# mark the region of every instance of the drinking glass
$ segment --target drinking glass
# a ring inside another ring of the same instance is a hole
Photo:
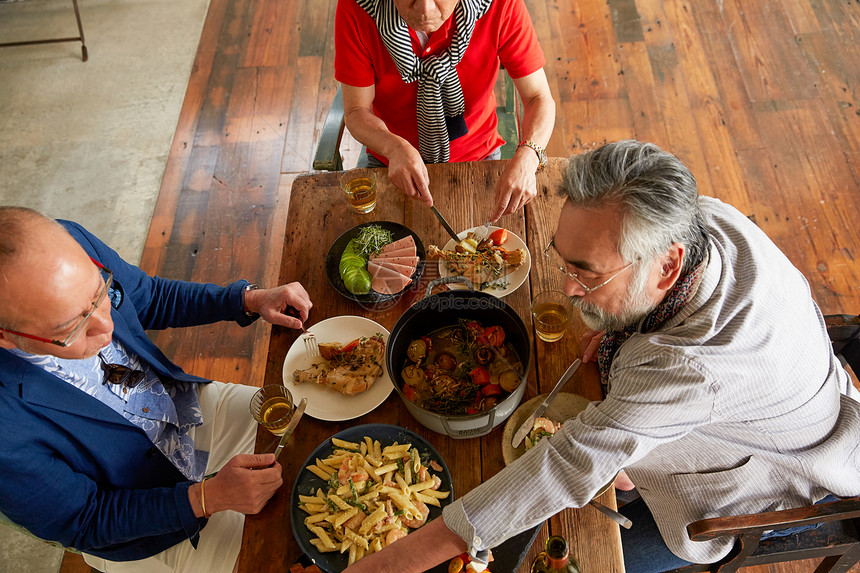
[[[377,185],[375,171],[369,168],[354,168],[344,172],[340,180],[340,185],[346,199],[352,208],[359,213],[369,213],[375,208],[377,199]]]
[[[274,435],[279,436],[283,435],[292,416],[293,408],[293,399],[288,389],[282,385],[266,385],[256,392],[251,401],[250,406],[251,412],[256,421]]]
[[[537,333],[540,339],[546,342],[554,342],[559,340],[563,337],[572,314],[573,306],[569,298],[565,293],[558,291],[545,291],[536,295],[532,301],[531,308]]]

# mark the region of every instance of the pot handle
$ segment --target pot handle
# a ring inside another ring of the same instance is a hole
[[[467,438],[475,436],[482,436],[489,432],[493,429],[495,413],[495,409],[488,411],[488,420],[486,425],[478,428],[472,428],[464,430],[459,430],[451,427],[448,422],[447,418],[441,416],[441,421],[446,431],[449,436],[456,439],[461,438]]]
[[[474,291],[475,290],[470,280],[464,276],[456,275],[452,275],[454,276],[442,277],[434,280],[429,283],[425,294],[425,298],[431,296],[433,288],[441,284],[458,283],[464,283],[470,291]]]

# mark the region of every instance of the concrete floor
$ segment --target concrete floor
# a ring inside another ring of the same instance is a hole
[[[49,216],[74,219],[87,227],[132,262],[139,261],[192,66],[209,0],[78,0],[90,59],[82,63],[79,42],[0,48],[0,203],[30,206]],[[27,0],[20,2],[0,2],[0,42],[78,35],[70,0]]]
[[[78,0],[90,59],[82,63],[80,42],[0,48],[0,204],[29,206],[51,217],[77,220],[116,249],[125,259],[136,263],[140,259],[208,6],[208,0]],[[78,35],[71,0],[29,0],[10,2],[0,0],[0,43]],[[57,573],[63,552],[0,525],[0,571],[20,573]]]

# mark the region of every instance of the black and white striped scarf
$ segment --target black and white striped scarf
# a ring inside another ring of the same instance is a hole
[[[440,54],[420,59],[413,52],[407,24],[399,15],[392,0],[356,0],[358,5],[375,21],[381,38],[405,83],[418,81],[417,114],[419,141],[419,151],[425,163],[443,163],[449,161],[449,142],[465,134],[468,130],[464,119],[465,101],[455,67],[461,60],[468,46],[477,20],[483,16],[492,4],[492,0],[460,0],[454,12],[455,32],[449,49]]]

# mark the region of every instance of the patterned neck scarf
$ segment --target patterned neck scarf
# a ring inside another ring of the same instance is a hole
[[[417,115],[419,142],[419,151],[425,163],[443,163],[449,161],[449,142],[469,132],[464,120],[465,104],[462,90],[455,67],[461,60],[469,44],[476,22],[487,12],[493,0],[459,0],[453,16],[456,29],[449,49],[441,54],[419,59],[413,51],[408,27],[397,11],[392,0],[356,0],[357,4],[376,22],[379,34],[405,83],[418,82]]]
[[[628,326],[621,330],[608,332],[603,337],[597,351],[598,364],[604,398],[610,389],[609,374],[614,356],[623,343],[638,331],[644,333],[652,332],[660,327],[676,315],[695,294],[701,281],[708,258],[704,259],[687,275],[678,280],[666,298],[651,312],[641,321]]]

